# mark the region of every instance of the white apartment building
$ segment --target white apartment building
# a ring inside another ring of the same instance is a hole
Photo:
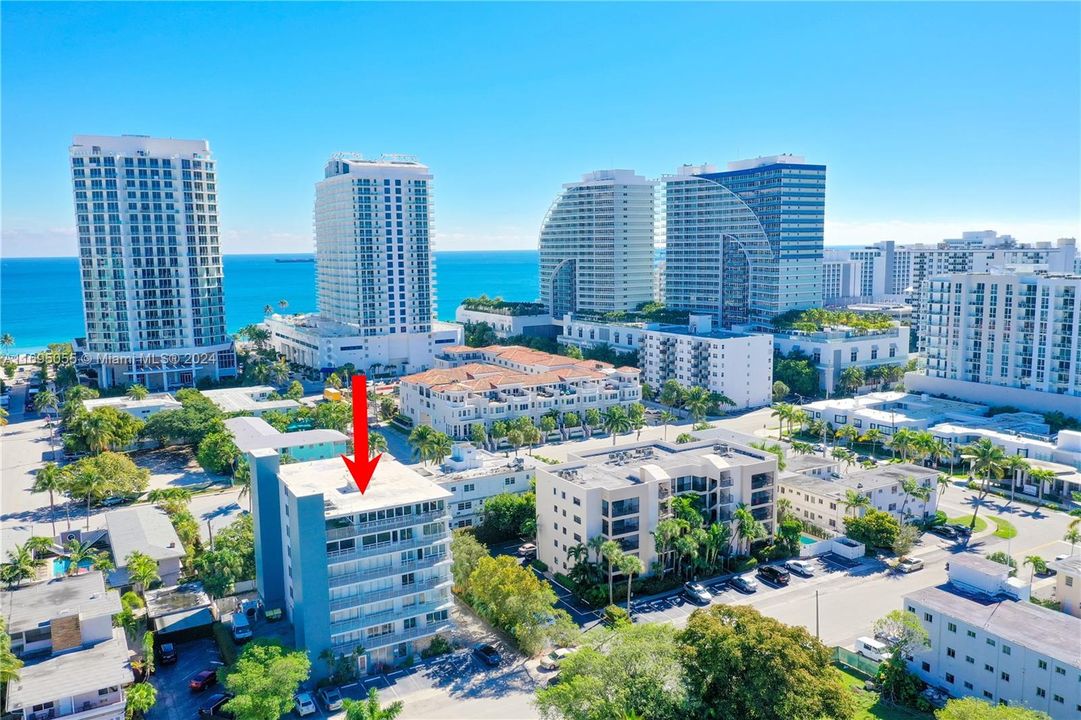
[[[987,406],[937,398],[919,394],[895,391],[870,393],[850,398],[835,398],[808,403],[800,406],[812,419],[826,422],[836,430],[848,424],[865,434],[869,429],[876,429],[886,436],[892,436],[899,428],[907,428],[914,431],[927,430],[932,426],[947,420],[969,424],[977,424],[986,420]]]
[[[565,184],[544,218],[539,237],[541,302],[557,317],[581,310],[604,312],[630,310],[653,299],[654,215],[654,182],[636,174],[633,170],[613,169],[586,173],[579,182]]]
[[[272,449],[296,461],[302,461],[333,458],[346,453],[349,437],[334,429],[316,428],[291,432],[281,432],[259,417],[240,416],[226,419],[223,424],[233,437],[234,443],[241,453],[247,453],[259,449]]]
[[[1020,272],[959,273],[934,277],[928,284],[926,311],[919,327],[927,356],[926,371],[906,375],[906,386],[917,391],[948,395],[966,400],[1043,412],[1057,410],[1077,416],[1081,391],[1081,314],[1076,310],[1081,287],[1081,275],[1028,271]]]
[[[108,574],[108,586],[118,588],[130,587],[132,583],[127,566],[127,560],[136,551],[155,560],[162,587],[175,586],[179,581],[182,571],[182,562],[186,555],[186,551],[169,517],[159,508],[149,505],[141,505],[110,511],[104,514],[110,552],[116,568]]]
[[[76,135],[69,149],[79,253],[86,337],[74,340],[81,370],[102,388],[138,383],[155,392],[194,385],[200,379],[216,380],[236,375],[236,357],[231,339],[226,330],[218,217],[217,169],[207,141],[163,139],[132,135],[118,136]]]
[[[285,398],[274,400],[269,397],[277,392],[276,388],[268,385],[225,388],[201,391],[204,396],[212,402],[224,413],[240,413],[258,417],[269,411],[287,412],[300,407],[300,402]]]
[[[481,524],[485,501],[494,496],[506,493],[524,493],[531,490],[538,461],[529,456],[507,457],[501,453],[491,453],[464,442],[453,445],[451,456],[442,464],[441,472],[431,475],[432,480],[451,493],[448,503],[450,509],[452,528],[470,527]],[[421,473],[428,472],[422,468]]]
[[[840,463],[822,458],[792,458],[789,468],[780,474],[778,498],[790,500],[795,516],[833,535],[844,534],[844,518],[866,515],[866,508],[849,508],[845,505],[847,491],[851,490],[869,498],[873,509],[888,513],[900,521],[925,518],[933,515],[937,509],[938,494],[937,483],[938,471],[910,463],[888,464],[873,468],[842,473]],[[927,501],[906,495],[901,487],[901,480],[913,478],[932,493]],[[795,462],[802,459],[807,463]]]
[[[183,405],[168,393],[150,394],[145,399],[137,400],[124,396],[87,399],[82,401],[84,409],[88,412],[104,407],[111,407],[141,420],[145,420],[160,411],[180,409]]]
[[[460,346],[445,349],[435,358],[436,368],[402,378],[400,385],[400,410],[416,425],[428,425],[457,439],[468,438],[472,424],[490,425],[496,421],[526,416],[537,422],[548,412],[576,412],[581,418],[590,407],[602,411],[613,405],[626,405],[642,399],[638,368],[627,367],[615,368],[604,362],[578,360],[515,346],[494,346],[483,348]]]
[[[827,305],[835,305],[851,301],[862,297],[863,279],[863,261],[838,256],[838,251],[828,251],[823,261],[822,274],[822,304]]]
[[[296,647],[317,659],[326,649],[339,657],[355,656],[361,675],[406,662],[429,644],[436,635],[450,631],[450,569],[448,491],[384,454],[365,493],[360,493],[341,458],[280,465],[277,452],[265,449],[250,452],[258,592],[267,608],[283,608],[294,629]],[[312,663],[316,676],[327,674],[325,663]]]
[[[569,549],[598,535],[619,542],[624,551],[639,556],[650,575],[659,559],[652,534],[659,521],[671,516],[671,498],[675,495],[698,495],[706,522],[731,522],[733,510],[744,502],[772,536],[775,525],[775,483],[778,462],[773,454],[738,444],[708,440],[679,445],[662,441],[632,443],[568,455],[567,461],[559,465],[536,467],[537,544],[539,558],[553,572],[567,573],[575,561],[568,556]],[[733,530],[733,550],[736,546],[737,533]]]
[[[906,365],[909,358],[910,327],[895,322],[889,329],[876,331],[857,329],[844,326],[831,327],[813,332],[795,330],[773,333],[773,346],[785,356],[797,350],[808,356],[818,371],[821,387],[827,396],[836,392],[843,371],[849,367],[860,367],[866,373],[869,369],[884,365]]]
[[[553,320],[551,313],[539,305],[534,308],[532,303],[508,303],[507,307],[484,310],[469,308],[463,305],[456,308],[455,319],[459,324],[485,323],[491,327],[497,337],[503,339],[522,335],[536,337],[553,337],[558,329]]]
[[[1081,619],[1081,556],[1074,555],[1060,560],[1056,560],[1048,563],[1048,567],[1056,572],[1055,597],[1060,604],[1062,612]]]
[[[921,679],[956,696],[973,696],[993,704],[1002,703],[1044,711],[1056,720],[1076,719],[1081,712],[1081,619],[1028,602],[1028,584],[1017,578],[1008,578],[1010,568],[972,554],[955,554],[949,558],[949,583],[906,594],[902,607],[916,616],[930,637],[930,647],[916,652],[908,667]]]
[[[651,323],[632,320],[617,322],[604,321],[597,316],[574,314],[567,313],[563,318],[562,331],[557,338],[558,344],[577,347],[584,352],[599,346],[606,345],[621,353],[639,352],[642,348],[645,334]],[[641,354],[639,358],[641,365]]]
[[[5,712],[25,720],[44,720],[48,718],[65,718],[69,720],[124,720],[126,708],[125,687],[134,682],[123,628],[113,628],[113,616],[122,609],[117,591],[106,590],[104,579],[99,571],[32,584],[0,593],[0,600],[13,654],[25,663],[7,687]]]
[[[293,362],[328,372],[348,362],[365,371],[374,365],[409,373],[430,366],[431,358],[441,345],[461,343],[461,327],[434,323],[435,304],[434,261],[431,238],[431,176],[428,167],[407,156],[384,156],[378,160],[367,160],[355,155],[336,154],[326,163],[324,179],[317,183],[314,215],[318,312],[317,316],[272,316],[266,320],[274,349]]]

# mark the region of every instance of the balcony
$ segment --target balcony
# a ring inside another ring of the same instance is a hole
[[[447,533],[443,532],[438,535],[417,537],[402,541],[389,541],[345,550],[333,551],[327,553],[328,562],[335,563],[366,557],[431,545],[448,539]]]
[[[390,564],[376,568],[370,568],[353,573],[329,578],[329,588],[340,587],[375,578],[399,574],[432,567],[451,562],[450,555],[439,555],[417,561],[404,562],[398,565]]]
[[[771,503],[773,499],[772,492],[757,492],[752,494],[750,504],[753,506],[765,505]]]
[[[358,630],[399,618],[412,617],[434,611],[449,604],[449,597],[437,601],[419,604],[399,609],[392,609],[376,613],[365,614],[353,619],[330,623],[330,631],[332,635]]]
[[[359,606],[397,597],[403,597],[437,588],[443,586],[450,585],[453,580],[449,577],[434,577],[408,585],[395,585],[391,587],[375,591],[363,592],[359,594],[334,600],[329,603],[329,608],[332,612]]]
[[[752,491],[772,487],[774,483],[772,476],[766,476],[764,477],[756,475],[752,480],[751,487]]]
[[[426,513],[411,514],[367,522],[355,525],[351,524],[340,528],[327,528],[326,533],[327,540],[334,540],[352,537],[376,531],[401,528],[445,519],[446,511],[434,511]]]
[[[352,653],[354,648],[362,647],[369,651],[375,649],[423,637],[450,630],[454,626],[447,620],[433,624],[375,637],[364,638],[360,640],[334,644],[331,650],[337,655],[342,655]]]

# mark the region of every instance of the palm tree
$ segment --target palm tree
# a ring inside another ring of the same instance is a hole
[[[36,576],[37,569],[44,563],[35,557],[25,543],[21,545],[17,544],[7,552],[8,562],[2,567],[2,580],[18,587],[23,580],[32,578]]]
[[[1071,556],[1073,556],[1076,545],[1081,542],[1081,526],[1078,525],[1077,520],[1075,520],[1069,525],[1067,530],[1063,537],[1063,540],[1070,543],[1071,547]]]
[[[1024,558],[1023,565],[1029,565],[1031,569],[1030,572],[1030,594],[1035,572],[1037,571],[1042,573],[1046,572],[1046,562],[1040,555],[1029,555]]]
[[[893,453],[900,452],[902,456],[902,460],[907,462],[909,453],[911,453],[915,445],[915,432],[907,428],[902,428],[897,430],[886,444],[890,448]]]
[[[621,406],[613,405],[606,409],[602,418],[602,422],[604,429],[612,434],[612,444],[616,445],[617,435],[622,433],[629,432],[632,428],[632,422],[626,411]]]
[[[264,305],[263,310],[264,315],[268,315],[272,314],[274,310],[272,305],[268,304]]]
[[[606,540],[603,536],[598,535],[591,538],[586,542],[587,546],[596,556],[596,563],[599,564],[601,560],[602,551],[602,547]]]
[[[714,404],[714,400],[706,389],[698,386],[687,388],[684,402],[684,406],[697,423],[703,422],[705,418]]]
[[[45,553],[53,552],[55,544],[53,539],[41,536],[32,536],[26,541],[25,546],[32,554],[35,559],[41,559]]]
[[[56,536],[55,503],[55,493],[64,492],[68,483],[68,476],[55,462],[47,462],[35,475],[33,484],[31,488],[32,492],[40,493],[49,492],[50,518],[53,536]],[[68,520],[70,527],[70,516]]]
[[[618,568],[625,576],[627,580],[627,609],[629,613],[631,609],[631,597],[633,576],[642,574],[646,569],[642,560],[636,556],[631,554],[624,554],[620,557]]]
[[[1008,471],[1011,475],[1010,499],[1012,503],[1015,498],[1015,490],[1021,476],[1030,469],[1030,465],[1025,458],[1015,454],[1007,457],[1003,465],[1003,469],[1004,473]]]
[[[783,440],[783,429],[786,421],[790,419],[794,411],[794,406],[787,403],[777,403],[772,406],[771,417],[777,417],[779,422],[778,429],[778,440]]]
[[[668,426],[677,420],[677,416],[668,410],[660,412],[659,418],[663,425],[663,438],[666,442]]]
[[[914,478],[910,476],[902,479],[900,483],[904,498],[900,512],[902,518],[906,517],[906,509],[908,501],[913,497],[925,502],[930,498],[930,488],[926,487],[921,484]]]
[[[761,522],[754,517],[752,512],[745,503],[739,503],[736,508],[733,514],[733,519],[735,523],[737,536],[742,541],[746,541],[748,554],[750,551],[750,546],[753,541],[765,536],[765,529]]]
[[[590,408],[586,410],[584,420],[590,432],[601,425],[601,413],[595,408]]]
[[[399,700],[392,702],[384,707],[380,704],[377,688],[370,688],[366,700],[357,701],[350,699],[344,699],[343,704],[346,720],[394,720],[401,714],[404,704]]]
[[[731,537],[731,527],[726,523],[721,523],[713,522],[706,528],[705,559],[708,566],[713,567],[716,562],[718,556],[730,547]]]
[[[799,427],[799,432],[801,432],[806,424],[810,421],[811,417],[807,412],[798,407],[794,407],[793,413],[789,421],[789,435],[792,436],[793,432],[793,426]]]
[[[996,445],[987,438],[981,438],[972,444],[961,448],[961,458],[970,464],[970,473],[981,478],[981,483],[978,497],[970,523],[970,527],[974,529],[980,505],[990,490],[990,482],[993,477],[1002,477],[1007,458],[1002,448]]]
[[[645,407],[639,403],[633,403],[627,407],[627,414],[631,428],[636,431],[636,440],[640,440],[641,431],[645,426]]]
[[[96,455],[111,449],[117,442],[114,423],[111,418],[104,414],[96,413],[89,413],[82,422],[83,434],[88,449]]]
[[[861,442],[872,444],[872,453],[877,454],[877,446],[884,434],[876,428],[870,428],[861,436]]]
[[[0,427],[8,425],[8,419],[9,415],[8,411],[4,408],[0,408]]]
[[[936,480],[937,487],[940,494],[944,494],[952,484],[952,477],[941,473]]]
[[[408,437],[408,443],[413,449],[415,457],[423,462],[427,462],[431,455],[431,450],[435,439],[436,431],[431,427],[427,425],[418,425],[413,429]]]
[[[849,448],[859,436],[859,431],[854,427],[850,425],[845,425],[837,430],[835,436],[843,441],[847,441]]]
[[[279,358],[278,360],[271,364],[268,370],[268,379],[271,384],[279,387],[284,386],[289,379],[291,370],[290,366],[283,358]]]
[[[148,682],[141,682],[133,685],[126,690],[126,720],[133,720],[135,716],[143,717],[155,704],[157,693],[155,686]]]
[[[40,413],[50,410],[55,413],[59,406],[59,399],[55,392],[48,388],[43,388],[34,399],[34,409]]]
[[[152,584],[160,580],[157,562],[147,555],[138,551],[134,551],[124,560],[128,573],[129,580],[138,587],[145,599],[145,594]]]
[[[856,517],[856,510],[863,508],[868,508],[872,505],[870,497],[857,491],[850,489],[846,489],[845,498],[841,504],[845,506],[846,510],[846,515],[849,510],[853,510],[853,517]]]
[[[149,393],[146,387],[141,384],[136,383],[128,387],[127,396],[131,399],[136,401],[145,399]]]
[[[0,346],[4,347],[5,352],[9,348],[14,345],[14,340],[13,336],[9,333],[4,332],[0,337]]]
[[[568,560],[573,560],[575,564],[576,564],[582,561],[588,562],[589,549],[584,543],[579,543],[570,547],[567,552]]]
[[[793,441],[791,444],[791,449],[795,452],[800,455],[810,454],[814,452],[814,446],[809,443],[798,441]]]
[[[10,647],[10,638],[7,634],[6,629],[6,622],[3,616],[0,616],[0,686],[6,687],[10,682],[19,680],[19,671],[23,665],[23,661],[14,655]]]
[[[284,312],[284,311],[288,306],[288,301],[283,298],[279,300],[277,304],[278,304],[279,308]]]
[[[613,604],[613,567],[617,566],[623,554],[621,546],[618,542],[611,540],[607,540],[602,545],[600,549],[600,555],[607,561],[608,569],[609,605]]]
[[[525,442],[525,437],[523,433],[520,429],[516,428],[508,431],[506,437],[508,442],[513,447],[516,458],[519,449]]]
[[[430,457],[434,464],[441,465],[446,458],[451,454],[453,443],[450,437],[444,433],[437,433],[433,439],[430,450]]]
[[[71,498],[86,499],[86,516],[87,530],[89,530],[89,525],[92,501],[96,498],[102,497],[109,486],[109,480],[92,468],[81,466],[81,462],[64,469],[69,474],[64,486],[64,492]]]
[[[65,547],[65,551],[68,561],[67,575],[74,575],[78,573],[81,563],[95,560],[97,556],[97,551],[93,550],[90,544],[81,542],[77,540],[71,540]]]
[[[951,463],[951,472],[952,474],[953,454],[952,447],[944,441],[938,438],[933,438],[926,448],[927,456],[936,468],[940,466],[944,458],[950,457]]]
[[[369,460],[376,455],[387,451],[388,445],[386,438],[383,434],[376,431],[369,431],[368,436],[368,440]]]

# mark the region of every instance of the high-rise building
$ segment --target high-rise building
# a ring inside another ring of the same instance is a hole
[[[556,318],[569,312],[594,311],[601,313],[632,309],[653,299],[654,225],[654,182],[637,175],[631,170],[605,170],[585,174],[580,181],[566,184],[546,215],[540,233],[540,299]]]
[[[672,308],[711,315],[719,326],[749,325],[765,328],[773,317],[789,310],[821,306],[821,271],[823,250],[826,166],[808,164],[799,156],[782,155],[729,163],[727,171],[719,172],[712,166],[683,166],[676,175],[664,178],[664,234],[666,246],[666,302]]]
[[[295,363],[326,370],[350,363],[362,370],[375,365],[403,372],[426,368],[437,345],[460,343],[460,327],[435,322],[435,276],[431,232],[431,177],[428,167],[407,156],[385,156],[378,160],[366,160],[354,155],[337,154],[326,163],[324,180],[317,183],[314,215],[318,309],[317,315],[283,317],[277,314],[266,320],[275,348]]]
[[[958,273],[935,276],[926,283],[925,311],[919,327],[927,353],[925,376],[910,372],[905,383],[910,390],[955,396],[965,400],[1042,411],[1060,410],[1075,415],[1081,391],[1081,314],[1077,309],[1081,288],[1081,276],[1041,271]]]
[[[827,252],[823,261],[822,284],[822,302],[826,305],[831,305],[853,301],[862,297],[861,293],[863,274],[863,261],[838,256],[831,252]]]
[[[76,135],[69,150],[78,238],[86,337],[74,341],[83,368],[102,387],[139,383],[151,390],[168,390],[191,385],[204,378],[215,380],[236,374],[236,361],[232,342],[226,331],[219,225],[216,164],[206,140],[174,140],[131,135],[113,136]]]

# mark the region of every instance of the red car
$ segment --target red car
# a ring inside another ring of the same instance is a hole
[[[217,674],[215,670],[209,669],[198,672],[190,681],[189,686],[192,691],[203,691],[217,683]]]

